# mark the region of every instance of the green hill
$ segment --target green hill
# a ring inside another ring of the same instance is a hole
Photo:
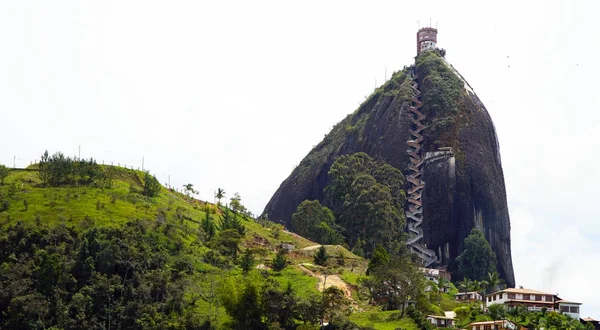
[[[154,197],[144,196],[146,173],[118,167],[96,165],[98,173],[85,179],[77,178],[73,173],[61,184],[49,184],[37,164],[27,169],[11,170],[0,187],[0,240],[3,247],[0,252],[0,313],[0,328],[49,328],[64,329],[87,328],[132,328],[148,329],[220,327],[225,328],[232,326],[231,312],[227,310],[228,299],[244,292],[250,282],[259,286],[261,292],[271,290],[273,295],[282,295],[287,286],[291,284],[295,301],[308,306],[320,297],[318,289],[320,270],[311,270],[299,264],[313,261],[311,247],[317,244],[285,230],[282,226],[251,218],[241,210],[204,202],[160,185]],[[346,277],[357,277],[366,267],[365,260],[339,246],[331,248],[330,271],[332,275],[344,273]],[[286,254],[287,267],[280,271],[272,271],[272,261],[283,242],[291,251]],[[246,250],[252,254],[252,269],[246,276],[242,270]]]

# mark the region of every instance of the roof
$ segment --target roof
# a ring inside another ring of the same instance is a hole
[[[483,321],[471,323],[470,322],[469,326],[480,325],[487,325],[500,324],[504,324],[502,323],[507,322],[513,324],[515,324],[514,323],[508,320],[498,320],[496,321]]]
[[[477,292],[473,291],[471,292],[460,292],[456,294],[455,295],[455,296],[460,295],[475,294],[481,295]]]
[[[600,322],[597,320],[593,319],[589,317],[585,318],[582,318],[583,321],[588,322]]]
[[[429,315],[426,317],[429,317],[437,319],[442,319],[453,320],[456,318],[452,317],[445,316],[433,315]]]
[[[581,305],[582,303],[570,301],[564,300],[558,300],[557,303],[572,304],[574,304]]]
[[[503,290],[495,292],[490,294],[491,295],[499,293],[505,293],[503,292],[509,293],[528,294],[550,295],[554,296],[555,294],[530,289],[512,288],[508,288]]]
[[[446,317],[452,318],[456,318],[456,312],[452,311],[446,311],[444,312]]]
[[[510,300],[506,300],[506,302],[516,302],[523,303],[540,304],[549,304],[553,305],[555,303],[551,301],[538,301],[530,300],[512,299],[508,299]]]

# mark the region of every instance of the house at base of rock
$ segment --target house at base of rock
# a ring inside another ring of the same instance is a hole
[[[445,316],[432,315],[428,315],[427,320],[433,325],[437,327],[451,328],[455,328],[456,326],[456,313],[451,311],[449,312],[445,312]]]
[[[496,321],[484,321],[471,323],[467,327],[468,330],[485,330],[506,329],[516,330],[519,328],[513,322],[506,320],[498,320]]]
[[[474,301],[482,301],[483,299],[482,295],[477,292],[461,292],[454,295],[455,299],[455,300],[463,302]]]
[[[549,311],[555,311],[569,316],[575,319],[580,319],[580,307],[582,304],[578,302],[569,301],[562,299],[557,294],[548,293],[535,290],[520,288],[509,288],[487,295],[486,298],[486,308],[494,304],[503,304],[507,306],[522,306],[526,307],[528,311],[533,311],[535,312],[544,310]]]

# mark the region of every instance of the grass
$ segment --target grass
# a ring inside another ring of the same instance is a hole
[[[399,328],[407,330],[418,330],[417,325],[409,318],[405,314],[404,318],[398,320],[399,312],[397,311],[367,311],[369,312],[354,313],[348,317],[353,322],[361,326],[367,326],[379,330],[394,330]]]
[[[270,271],[270,275],[283,287],[287,287],[288,283],[291,283],[293,288],[299,297],[304,298],[308,298],[319,294],[319,291],[317,289],[318,279],[314,277],[308,276],[298,268],[294,266],[288,266],[280,272]]]

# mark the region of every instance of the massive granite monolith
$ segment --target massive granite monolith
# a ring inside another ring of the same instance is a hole
[[[390,80],[380,87],[354,112],[337,124],[321,143],[314,147],[275,192],[264,211],[274,221],[282,221],[289,225],[291,216],[302,201],[317,199],[327,206],[327,201],[323,190],[328,183],[328,171],[338,156],[358,152],[365,152],[374,158],[383,160],[406,173],[409,160],[407,148],[411,118],[407,110],[410,103],[411,93],[409,72],[414,69],[422,96],[423,105],[421,111],[426,115],[423,146],[423,155],[430,156],[423,166],[423,179],[427,183],[423,192],[424,242],[428,248],[436,251],[444,264],[452,265],[453,260],[461,253],[464,239],[474,227],[481,230],[497,255],[499,273],[509,287],[515,285],[510,246],[510,225],[504,180],[497,137],[493,123],[485,107],[465,80],[440,56],[437,50],[423,52],[417,57],[415,66],[395,73]],[[435,157],[440,148],[453,151],[451,156]]]

